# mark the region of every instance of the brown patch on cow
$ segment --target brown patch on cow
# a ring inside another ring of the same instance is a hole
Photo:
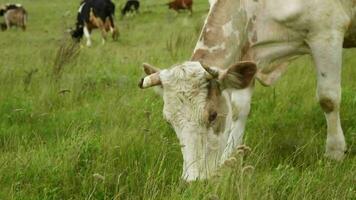
[[[199,61],[203,66],[214,66],[221,67],[221,65],[219,64],[213,65],[210,63],[215,63],[217,60],[217,58],[225,58],[226,54],[226,51],[221,49],[213,51],[214,52],[209,52],[209,50],[201,49],[197,49],[194,53],[191,59],[191,60],[195,61]],[[215,56],[210,56],[213,55]]]
[[[325,98],[324,98],[319,101],[320,105],[322,108],[324,112],[329,113],[333,111],[334,111],[335,107],[334,109],[334,102],[333,104],[332,100]]]
[[[108,17],[107,17],[104,24],[104,28],[106,32],[108,32],[112,30],[112,38],[115,42],[117,40],[120,34],[118,29],[114,26],[113,21],[110,21],[112,20]]]
[[[218,81],[213,79],[209,81],[208,90],[207,103],[205,107],[204,118],[206,123],[208,127],[212,127],[214,131],[215,134],[224,132],[226,120],[227,108],[226,102],[225,98],[221,95],[221,90]]]
[[[225,48],[221,48],[212,50],[202,49],[197,49],[192,56],[191,60],[196,61],[204,62],[205,65],[210,66],[222,67],[226,67],[227,56],[235,57],[232,51],[237,48],[233,45],[236,40],[236,35],[232,34],[227,37],[224,35],[224,31],[223,26],[231,21],[231,15],[226,13],[233,13],[239,5],[239,1],[222,1],[218,0],[213,7],[208,17],[201,34],[200,41],[208,48],[212,48],[220,46],[222,44],[226,44]]]
[[[92,25],[98,28],[101,26],[102,26],[103,22],[100,18],[96,17],[93,11],[93,8],[91,8],[89,15],[89,20]]]
[[[241,60],[251,60],[252,58],[252,56],[250,54],[250,49],[251,45],[249,41],[247,40],[243,46],[242,45],[241,54]]]
[[[200,61],[202,62],[206,56],[207,54],[207,50],[199,49],[197,49],[192,56],[191,60]]]
[[[114,25],[112,21],[111,21],[109,17],[106,18],[104,22],[100,17],[97,17],[94,13],[92,9],[91,8],[89,19],[89,23],[86,23],[86,27],[87,27],[89,32],[90,32],[94,29],[98,28],[101,32],[103,39],[106,40],[107,34],[111,29],[113,30],[112,35],[113,40],[117,40],[119,35],[119,31],[118,30]]]

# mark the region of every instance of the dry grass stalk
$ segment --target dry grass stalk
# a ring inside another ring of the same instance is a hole
[[[56,53],[53,68],[53,75],[56,80],[58,80],[62,76],[64,69],[65,65],[69,64],[70,63],[75,59],[78,57],[80,51],[80,47],[79,43],[73,41],[67,36],[65,36],[61,41],[60,45]]]

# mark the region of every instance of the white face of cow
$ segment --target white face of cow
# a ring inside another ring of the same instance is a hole
[[[164,104],[163,113],[165,118],[173,127],[177,135],[182,148],[182,152],[184,161],[182,178],[188,181],[207,178],[212,175],[221,162],[221,156],[227,144],[228,135],[231,128],[232,114],[230,100],[228,93],[225,89],[240,89],[248,86],[253,78],[256,71],[256,67],[254,63],[249,62],[239,63],[226,70],[219,70],[215,68],[204,67],[198,62],[188,62],[160,71],[146,64],[143,66],[147,75],[140,83],[140,88],[146,88],[160,85],[163,89],[163,96]]]

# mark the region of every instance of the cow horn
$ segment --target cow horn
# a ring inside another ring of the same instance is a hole
[[[219,71],[203,64],[202,65],[206,72],[208,72],[208,74],[212,76],[212,79],[218,78],[219,76]]]
[[[161,81],[160,79],[159,72],[155,72],[157,73],[154,73],[145,77],[146,78],[142,78],[139,84],[139,86],[141,89],[145,89],[151,87],[159,85],[161,85]]]

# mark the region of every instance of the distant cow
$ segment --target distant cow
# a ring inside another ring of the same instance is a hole
[[[73,38],[79,41],[85,35],[87,42],[87,46],[91,46],[91,42],[90,35],[92,30],[97,28],[101,30],[101,32],[103,39],[103,43],[105,43],[107,36],[107,32],[111,32],[113,40],[116,40],[118,36],[118,31],[115,27],[114,22],[115,7],[114,3],[109,0],[85,0],[81,2],[78,12],[76,25],[75,29],[70,32]]]
[[[124,16],[129,12],[138,12],[140,5],[140,4],[139,0],[127,0],[127,1],[124,7],[121,11],[122,16]]]
[[[191,14],[193,12],[192,9],[193,1],[191,0],[175,0],[169,3],[168,4],[169,9],[172,9],[176,11],[183,10],[187,9],[190,10]]]
[[[4,16],[5,22],[0,25],[2,30],[6,30],[12,27],[13,26],[21,27],[24,31],[26,30],[27,16],[28,15],[26,10],[25,10],[21,4],[7,4],[1,7],[0,8],[0,16]]]

